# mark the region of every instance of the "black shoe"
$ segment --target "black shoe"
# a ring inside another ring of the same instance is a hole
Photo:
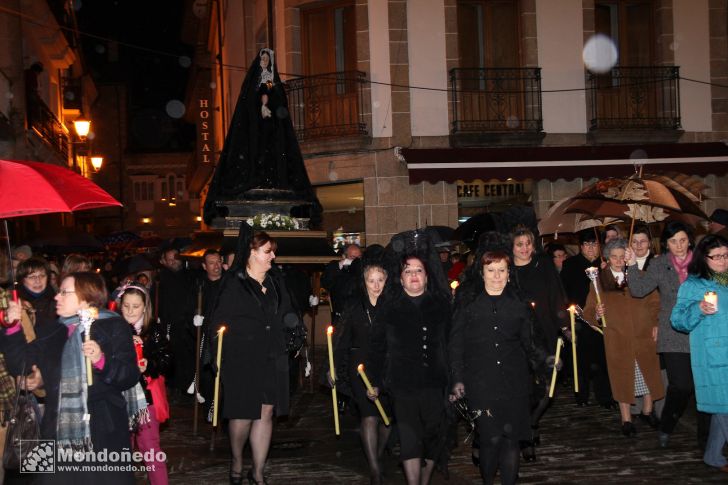
[[[479,456],[476,456],[472,451],[471,453],[471,458],[473,465],[477,468],[479,468],[480,460],[479,461]]]
[[[230,485],[242,485],[242,479],[243,481],[242,472],[236,473],[235,473],[231,471],[230,472],[229,477]]]
[[[585,407],[589,406],[589,402],[587,401],[576,401],[575,405],[578,407]]]
[[[601,401],[600,406],[606,410],[615,410],[619,407],[617,402],[612,400],[613,401],[608,401],[602,402]]]
[[[249,485],[268,485],[268,483],[265,479],[261,482],[255,480],[253,473],[252,468],[248,471],[247,477],[248,483],[249,481]]]
[[[653,411],[648,415],[641,413],[638,415],[639,419],[644,423],[649,425],[653,429],[657,429],[660,423],[660,422],[656,415],[654,411]]]
[[[623,435],[627,437],[631,437],[636,435],[636,429],[634,425],[631,421],[627,421],[629,422],[623,422],[621,427]]]

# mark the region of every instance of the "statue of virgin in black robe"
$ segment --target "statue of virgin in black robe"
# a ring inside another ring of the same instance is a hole
[[[313,224],[319,221],[321,207],[311,186],[291,121],[286,93],[275,64],[274,51],[264,47],[253,61],[244,80],[231,123],[208,193],[204,209],[204,220],[209,224],[214,217],[226,215],[219,205],[218,201],[276,199],[281,200],[301,200],[309,203],[309,210],[295,215],[302,217],[310,217]]]

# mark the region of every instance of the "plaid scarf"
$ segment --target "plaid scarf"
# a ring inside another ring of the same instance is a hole
[[[728,271],[726,272],[721,273],[715,272],[713,273],[713,277],[712,279],[718,283],[724,286],[728,286]]]
[[[71,317],[63,317],[58,320],[67,327],[75,326],[68,338],[62,352],[57,427],[57,446],[71,449],[75,451],[93,451],[90,429],[90,416],[87,405],[88,393],[87,379],[85,369],[85,360],[82,350],[82,330],[78,314]],[[100,308],[97,319],[118,317],[118,314]]]
[[[9,420],[14,404],[14,398],[16,393],[14,380],[8,371],[5,361],[4,354],[0,354],[0,422],[4,423]]]
[[[148,404],[146,400],[144,391],[139,381],[136,385],[124,391],[123,394],[126,401],[129,421],[129,429],[133,432],[137,430],[139,426],[149,422],[150,420],[148,408]]]

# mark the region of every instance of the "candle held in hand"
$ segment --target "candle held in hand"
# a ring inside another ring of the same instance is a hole
[[[573,304],[568,308],[570,315],[571,345],[572,347],[572,362],[574,378],[574,388],[575,392],[579,392],[578,372],[577,363],[576,335],[575,330],[575,316],[576,308]]]
[[[219,392],[220,386],[221,364],[224,331],[226,330],[225,326],[221,326],[218,332],[217,359],[216,357],[217,372],[215,378],[213,408],[213,427],[217,426],[219,406]]]
[[[357,370],[365,385],[368,391],[371,393],[373,392],[372,386],[369,380],[364,371],[364,365],[359,363]],[[374,402],[384,422],[385,426],[389,426],[390,423],[388,418],[378,397],[377,397]]]
[[[561,348],[563,347],[563,340],[560,336],[557,340],[557,346],[555,356],[554,366],[552,371],[552,375],[549,392],[549,398],[552,398],[554,393],[556,381],[557,373],[557,369],[560,359]]]
[[[332,387],[332,401],[335,425],[335,434],[340,436],[340,431],[337,396],[336,385],[336,377],[335,372],[333,350],[332,337],[334,329],[332,325],[327,328],[327,341],[329,361],[329,370],[331,378],[334,383]]]
[[[716,311],[718,310],[718,297],[716,292],[714,291],[707,291],[704,295],[704,301],[713,305],[714,306]]]

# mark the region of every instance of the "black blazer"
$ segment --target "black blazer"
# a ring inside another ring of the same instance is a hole
[[[545,372],[546,351],[535,344],[532,337],[533,313],[529,304],[508,285],[501,296],[493,299],[483,291],[474,301],[456,310],[449,341],[448,351],[452,383],[464,382],[466,395],[477,408],[484,400],[505,399],[527,396],[530,392],[532,380],[529,373],[529,365],[541,374]]]
[[[412,390],[427,388],[446,388],[448,381],[447,358],[447,334],[449,330],[451,317],[451,307],[449,302],[428,292],[421,296],[422,299],[418,306],[403,290],[399,295],[383,303],[371,332],[367,368],[371,374],[372,385],[385,387],[391,391]]]

